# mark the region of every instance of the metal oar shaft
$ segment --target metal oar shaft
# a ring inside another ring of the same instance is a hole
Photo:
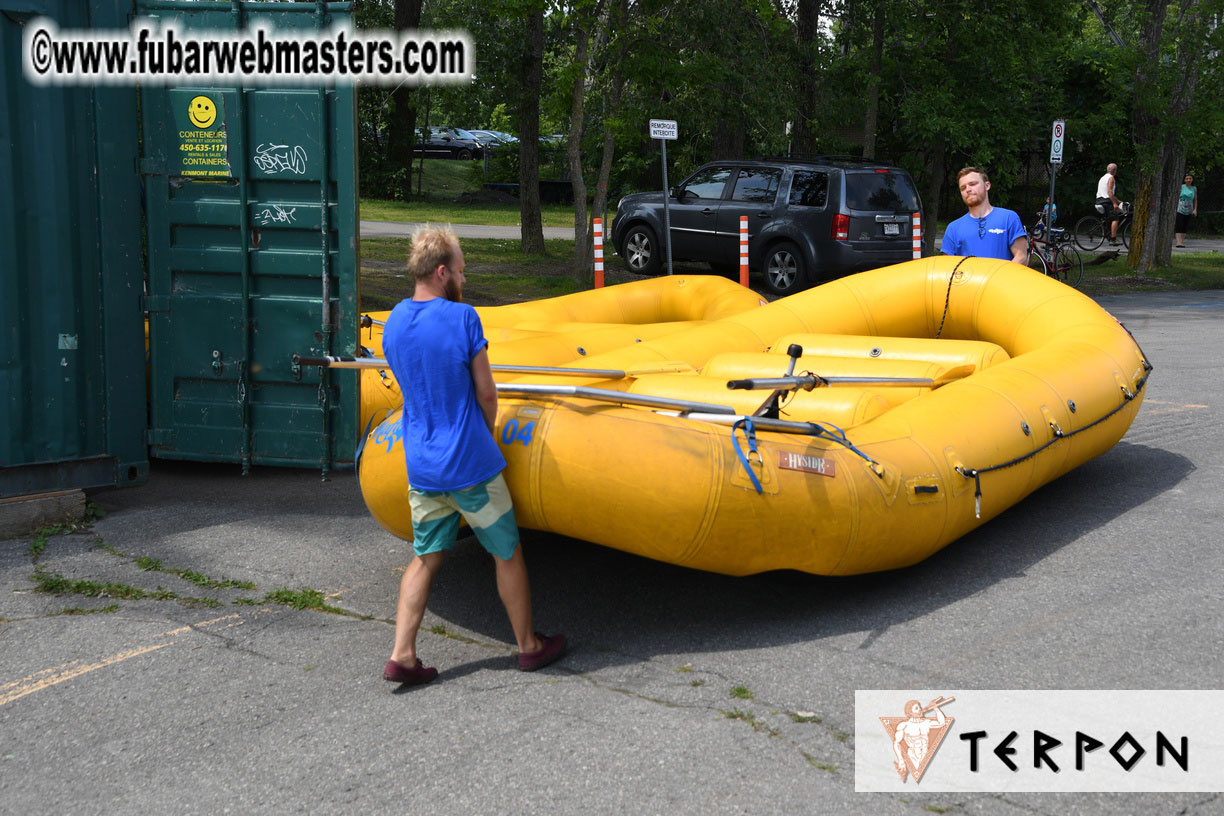
[[[624,370],[567,368],[544,366],[524,366],[495,364],[490,367],[494,372],[556,375],[599,378],[604,379],[624,379],[627,375]],[[371,357],[327,356],[307,356],[295,355],[293,359],[294,363],[303,366],[319,366],[335,368],[368,369],[387,369],[389,365],[385,358]]]
[[[893,386],[904,387],[938,387],[961,377],[959,376],[946,376],[940,379],[926,378],[853,376],[831,376],[801,375],[802,376],[745,379],[728,381],[727,388],[733,390],[759,390],[774,389],[793,390],[800,389],[811,390],[816,387],[842,385]]]
[[[332,368],[371,369],[384,369],[389,367],[385,359],[372,357],[363,357],[359,358],[347,356],[310,356],[294,355],[293,360],[294,364],[302,366],[316,366]]]
[[[736,415],[736,410],[730,406],[613,390],[581,386],[542,384],[497,383],[496,387],[499,394],[509,396],[553,396],[574,397],[630,405],[635,405],[686,412],[699,412],[718,415]]]

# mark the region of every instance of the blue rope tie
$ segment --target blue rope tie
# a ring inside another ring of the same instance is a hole
[[[750,417],[745,417],[732,424],[732,441],[739,460],[747,473],[757,493],[761,494],[763,490],[760,482],[750,464],[749,457],[755,453],[758,463],[763,462],[757,447],[755,425]],[[748,455],[744,453],[736,436],[736,431],[742,428],[748,448]]]

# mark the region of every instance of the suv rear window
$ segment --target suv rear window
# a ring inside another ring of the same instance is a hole
[[[918,210],[917,196],[907,176],[892,172],[846,173],[846,195],[848,208],[854,210],[896,211],[913,212]]]
[[[793,175],[789,201],[790,205],[821,207],[825,205],[827,199],[828,181],[828,174],[823,172],[803,171],[796,171]]]

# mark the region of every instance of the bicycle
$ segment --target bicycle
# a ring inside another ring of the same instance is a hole
[[[1083,262],[1082,257],[1064,228],[1051,227],[1049,239],[1044,237],[1044,220],[1039,220],[1029,231],[1029,241],[1030,253],[1028,266],[1034,270],[1074,287],[1080,283],[1083,273]]]
[[[1102,205],[1096,205],[1099,215],[1086,215],[1077,222],[1074,233],[1075,243],[1084,251],[1093,252],[1103,244],[1109,234],[1112,219],[1105,216],[1102,211]],[[1122,202],[1118,222],[1118,236],[1128,250],[1133,220],[1131,203]]]

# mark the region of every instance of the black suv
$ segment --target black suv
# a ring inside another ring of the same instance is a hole
[[[425,129],[418,130],[418,138],[414,148],[414,155],[423,155],[428,158],[444,158],[466,160],[483,157],[484,148],[480,141],[466,131],[456,128],[439,127],[429,126],[427,139],[421,138]]]
[[[913,216],[921,213],[921,203],[910,175],[899,167],[846,157],[819,157],[808,159],[784,158],[707,163],[670,190],[669,208],[673,259],[705,261],[722,273],[739,268],[739,217],[748,216],[750,269],[761,271],[767,289],[781,296],[798,291],[818,279],[827,279],[908,260],[913,257]],[[614,247],[631,271],[651,276],[662,271],[666,251],[662,241],[664,213],[662,192],[627,195],[619,202],[611,236]]]

